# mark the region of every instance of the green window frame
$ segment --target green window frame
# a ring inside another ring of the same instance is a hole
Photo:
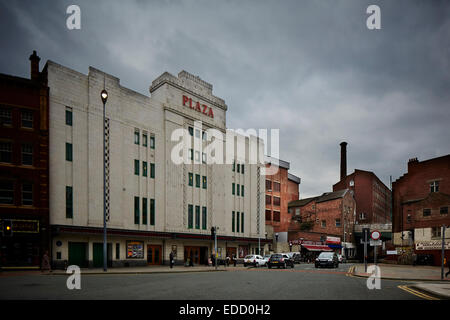
[[[140,143],[140,133],[138,129],[136,129],[134,135],[134,143],[137,145],[141,144]]]
[[[188,228],[191,229],[193,228],[193,205],[189,204],[188,207]]]
[[[202,229],[205,230],[207,229],[207,209],[206,207],[202,207]]]
[[[155,149],[155,136],[150,136],[150,147],[151,149]]]
[[[135,175],[139,175],[139,160],[134,160],[134,171]]]
[[[200,206],[195,206],[195,227],[196,229],[200,229]]]
[[[244,185],[241,185],[241,196],[244,197]]]
[[[66,161],[68,161],[72,162],[73,160],[73,148],[71,143],[66,143]]]
[[[66,218],[71,219],[73,218],[73,187],[71,186],[66,186]]]
[[[235,183],[232,183],[232,195],[235,195]]]
[[[135,224],[139,224],[140,218],[139,197],[134,197],[134,222]]]
[[[146,177],[147,177],[147,162],[145,161],[141,162],[143,163],[143,176]]]
[[[143,133],[142,136],[142,141],[143,139],[142,144],[145,148],[146,147],[148,146],[148,137],[147,133]]]
[[[244,164],[242,164],[241,167],[241,173],[244,174]]]
[[[150,199],[150,225],[154,226],[155,224],[155,199]]]
[[[143,198],[142,201],[142,206],[143,212],[142,216],[143,220],[142,224],[147,225],[147,219],[148,209],[147,202],[147,198]]]
[[[150,163],[150,178],[155,178],[155,165],[154,163]]]
[[[189,171],[188,178],[188,184],[189,186],[193,186],[193,173],[190,173]]]
[[[196,183],[196,187],[199,188],[200,188],[200,175],[198,174],[195,175]]]
[[[237,212],[236,227],[236,232],[239,232],[240,228],[240,214],[241,213]]]
[[[241,232],[244,233],[244,212],[241,212]]]
[[[240,164],[237,164],[237,173],[240,173]]]
[[[235,211],[232,211],[232,232],[235,232]]]
[[[237,184],[237,189],[236,187],[237,191],[236,189],[237,193],[237,196],[240,196],[240,186],[241,185]]]
[[[235,169],[235,162],[233,162],[232,166],[232,170],[234,173]]]
[[[73,120],[73,115],[71,110],[66,110],[65,116],[65,121],[66,125],[72,126]]]
[[[203,187],[202,185],[203,189],[207,189],[207,177],[205,176],[203,176],[203,182],[202,180],[203,183]]]

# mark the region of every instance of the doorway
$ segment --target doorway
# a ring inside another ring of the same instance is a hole
[[[99,268],[103,267],[103,243],[93,243],[93,267],[95,268]],[[112,265],[112,247],[111,243],[107,243],[107,267],[111,267]]]
[[[148,245],[147,248],[147,261],[148,265],[160,265],[162,262],[162,246],[158,245]]]

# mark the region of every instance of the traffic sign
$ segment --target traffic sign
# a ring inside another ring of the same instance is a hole
[[[381,236],[381,233],[379,231],[375,230],[371,233],[371,238],[374,240],[379,240]]]
[[[380,246],[382,245],[382,241],[380,240],[374,240],[370,239],[370,246]]]

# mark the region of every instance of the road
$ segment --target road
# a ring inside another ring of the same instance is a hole
[[[366,285],[366,279],[349,276],[347,272],[351,264],[341,264],[338,269],[316,269],[310,264],[301,264],[292,269],[242,268],[227,268],[227,272],[214,272],[145,274],[105,275],[81,275],[81,290],[67,290],[66,283],[68,276],[56,275],[24,275],[4,276],[0,277],[0,299],[127,299],[136,300],[143,299],[198,300],[297,300],[301,299],[316,300],[418,300],[422,299],[397,287],[401,285],[407,285],[407,282],[386,280],[381,280],[381,290],[369,290]]]

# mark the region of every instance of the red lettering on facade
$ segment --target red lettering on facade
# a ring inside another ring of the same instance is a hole
[[[189,108],[194,109],[197,111],[202,113],[212,118],[214,118],[214,114],[212,108],[211,108],[204,104],[200,104],[200,102],[193,102],[195,103],[195,107],[193,107],[192,100],[193,99],[188,97],[184,95],[182,97],[182,105],[185,106],[188,104]]]

